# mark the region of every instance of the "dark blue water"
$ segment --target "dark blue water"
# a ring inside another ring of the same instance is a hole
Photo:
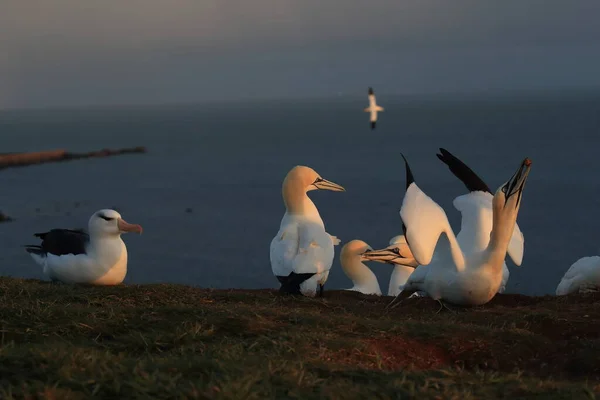
[[[42,278],[41,270],[22,249],[22,244],[35,243],[32,233],[56,227],[86,227],[89,216],[99,208],[117,207],[127,221],[144,225],[143,236],[124,235],[130,255],[127,283],[174,282],[219,288],[253,288],[278,287],[269,265],[269,246],[284,212],[280,191],[282,179],[290,168],[298,163],[313,167],[324,177],[346,186],[347,193],[311,192],[330,233],[345,241],[361,238],[375,247],[385,246],[391,237],[402,232],[398,213],[404,191],[405,173],[400,153],[407,155],[419,186],[444,207],[455,229],[459,228],[460,214],[450,204],[465,188],[435,156],[438,147],[447,147],[475,170],[494,189],[508,179],[526,155],[534,161],[518,220],[526,239],[524,263],[519,269],[508,263],[511,273],[508,291],[529,294],[552,293],[566,269],[581,256],[600,254],[598,223],[600,219],[600,156],[600,96],[549,96],[441,101],[379,98],[385,109],[376,132],[369,131],[368,115],[362,112],[367,99],[256,103],[212,106],[181,106],[85,110],[7,111],[0,113],[1,152],[63,148],[78,151],[145,145],[150,153],[0,170],[0,209],[16,219],[11,223],[0,224],[0,272],[5,275]],[[327,287],[346,288],[352,284],[342,273],[337,257]],[[383,288],[387,288],[390,270],[386,264],[372,265]]]

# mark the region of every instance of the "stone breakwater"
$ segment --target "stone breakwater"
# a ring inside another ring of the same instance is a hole
[[[71,160],[91,158],[107,157],[125,154],[138,153],[147,153],[145,146],[137,146],[137,147],[117,149],[103,149],[98,151],[94,151],[82,153],[77,153],[69,152],[64,149],[59,149],[35,152],[15,153],[0,153],[0,169],[33,165],[52,162],[70,161]]]

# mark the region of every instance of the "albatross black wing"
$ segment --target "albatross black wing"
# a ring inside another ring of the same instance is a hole
[[[34,234],[34,236],[42,239],[41,245],[26,245],[25,248],[28,253],[32,253],[40,255],[44,255],[49,253],[55,255],[63,255],[70,254],[77,255],[86,253],[86,247],[89,242],[89,236],[84,230],[53,229],[48,232]]]
[[[479,191],[488,192],[493,194],[487,184],[473,171],[463,162],[448,151],[440,147],[440,154],[436,154],[437,157],[448,166],[450,170],[457,178],[463,182],[463,183],[470,192]]]

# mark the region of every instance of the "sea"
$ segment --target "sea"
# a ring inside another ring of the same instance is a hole
[[[506,292],[533,295],[551,294],[570,265],[582,256],[600,255],[600,92],[550,92],[542,93],[465,96],[377,96],[384,109],[376,129],[371,131],[364,97],[339,97],[299,100],[262,100],[213,104],[0,111],[0,153],[57,149],[85,151],[146,145],[148,153],[56,163],[0,170],[0,210],[15,220],[0,224],[0,275],[44,279],[42,272],[22,247],[39,242],[32,234],[55,228],[86,228],[91,213],[103,208],[116,208],[128,222],[143,225],[143,235],[125,234],[130,259],[125,283],[179,283],[208,288],[278,288],[270,267],[269,248],[285,210],[281,195],[281,183],[289,169],[298,164],[312,167],[325,178],[345,186],[347,192],[310,191],[329,232],[343,240],[362,239],[375,248],[386,246],[390,238],[403,232],[399,212],[405,188],[405,169],[401,154],[407,157],[418,185],[445,210],[456,233],[460,228],[460,213],[451,205],[454,198],[465,193],[465,186],[435,157],[439,147],[447,148],[472,168],[494,190],[509,179],[525,157],[531,157],[532,167],[517,221],[525,237],[525,256],[520,268],[506,258],[511,275]],[[326,289],[343,289],[353,286],[340,267],[338,248]],[[383,290],[387,291],[391,265],[371,264]]]

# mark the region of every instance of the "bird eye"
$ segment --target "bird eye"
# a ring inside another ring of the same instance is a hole
[[[396,253],[394,254],[399,254],[399,249],[398,248],[394,248],[393,250],[392,248],[392,252]]]
[[[106,216],[102,214],[99,214],[98,216],[103,219],[107,221],[110,221],[114,219],[115,218],[111,218]]]
[[[508,187],[504,186],[502,188],[502,192],[506,194],[507,188]]]

